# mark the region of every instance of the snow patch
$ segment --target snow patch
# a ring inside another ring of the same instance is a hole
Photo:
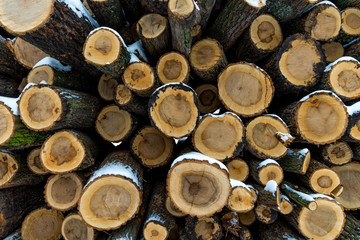
[[[344,56],[344,57],[339,58],[335,61],[326,66],[325,70],[324,71],[324,72],[328,72],[336,65],[340,62],[355,62],[359,64],[359,61],[356,59],[352,57],[348,56]]]
[[[282,236],[284,240],[297,240],[297,239],[292,237],[287,233],[286,233]]]
[[[336,201],[331,197],[323,194],[309,194],[311,197],[315,199],[315,200],[321,198],[319,199],[323,198],[321,199],[327,199],[332,201]]]
[[[71,71],[71,66],[65,66],[60,62],[57,60],[53,58],[49,57],[45,57],[34,65],[33,69],[37,67],[46,65],[50,66],[55,69],[59,71],[64,71],[66,72]]]
[[[138,41],[128,46],[127,49],[130,52],[131,56],[130,62],[134,62],[135,61],[140,62],[140,60],[136,55],[136,53],[140,54],[146,62],[149,62],[148,58],[146,56],[145,51],[142,44],[141,40]]]
[[[317,94],[326,94],[331,95],[335,97],[340,101],[342,102],[340,98],[334,93],[332,91],[324,90],[317,90],[319,91],[315,91],[305,96],[301,99],[300,98],[299,103],[302,102],[306,101],[307,100]]]
[[[294,193],[295,194],[301,198],[308,202],[312,202],[316,200],[310,195],[296,190],[292,188],[286,184],[281,185],[287,190]]]
[[[269,180],[271,181],[268,181],[264,189],[266,191],[272,193],[273,197],[274,196],[275,198],[278,187],[277,183],[273,180]]]
[[[260,163],[257,168],[258,169],[266,166],[270,164],[274,164],[278,166],[280,166],[275,160],[271,159],[267,159],[261,162]]]
[[[244,188],[250,192],[251,194],[251,191],[249,187],[244,183],[240,181],[234,179],[230,179],[230,182],[231,188],[238,188],[236,187]]]
[[[356,103],[355,103],[352,105],[351,106],[347,106],[347,111],[350,117],[351,116],[355,114],[360,113],[360,101]]]
[[[246,2],[252,6],[257,7],[261,7],[266,5],[266,0],[246,0]]]
[[[76,13],[79,18],[85,17],[87,21],[93,25],[94,27],[98,27],[99,25],[96,20],[94,20],[89,12],[80,0],[57,0],[58,2],[66,4],[66,5]]]

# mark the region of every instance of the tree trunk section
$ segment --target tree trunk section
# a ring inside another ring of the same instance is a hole
[[[222,239],[223,235],[223,228],[219,218],[217,214],[214,215],[210,217],[191,217],[189,216],[185,218],[185,227],[186,233],[189,239],[192,240],[200,240],[204,239],[213,240],[218,240]]]
[[[147,111],[147,105],[148,99],[146,98],[142,98],[136,95],[128,88],[123,84],[119,84],[115,89],[114,100],[115,104],[121,109],[122,109],[140,116],[147,116],[148,112]]]
[[[89,0],[88,3],[96,18],[101,26],[106,26],[114,29],[118,31],[120,27],[124,26],[126,22],[120,2],[120,0],[102,0],[104,1]]]
[[[304,175],[307,171],[311,159],[311,155],[309,149],[305,148],[303,149],[288,149],[286,155],[279,160],[278,162],[284,171],[287,172],[299,174]]]
[[[25,68],[17,62],[13,54],[7,44],[7,40],[0,35],[0,74],[15,79],[19,81],[21,81],[22,78],[26,76],[27,72]]]

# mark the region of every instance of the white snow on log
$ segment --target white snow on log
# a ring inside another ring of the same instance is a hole
[[[247,190],[251,193],[251,191],[249,187],[244,183],[238,180],[232,179],[230,179],[230,182],[231,188],[238,188],[236,187],[245,188]]]
[[[272,114],[266,114],[262,116],[270,116],[279,120],[287,127],[287,125],[278,115]]]
[[[116,147],[120,145],[121,145],[122,141],[118,142],[111,142],[112,145]]]
[[[147,57],[141,41],[141,40],[138,41],[128,46],[127,50],[129,51],[131,55],[135,54],[136,56],[136,53],[140,54],[145,61],[148,62],[149,62],[148,58]],[[132,58],[134,57],[132,56],[131,56]],[[130,61],[131,63],[131,60]]]
[[[292,237],[287,233],[286,233],[282,236],[284,240],[297,240],[297,239]]]
[[[311,8],[309,9],[311,9],[317,6],[325,4],[330,5],[336,8],[337,9],[338,9],[336,5],[330,1],[322,1],[316,4]]]
[[[94,19],[86,8],[82,3],[80,0],[56,0],[61,3],[61,2],[65,4],[76,13],[79,18],[85,17],[87,21],[93,25],[94,27],[98,27],[99,25],[95,19]]]
[[[260,7],[264,5],[265,7],[266,3],[266,0],[246,0],[247,3],[252,6],[256,7]]]
[[[311,202],[315,201],[315,199],[310,195],[296,190],[292,188],[286,184],[281,185],[287,190],[292,192],[298,195],[298,196],[306,201]]]
[[[264,190],[268,192],[272,193],[272,194],[275,198],[278,187],[277,183],[274,180],[270,180],[270,182],[269,180],[265,186]]]
[[[246,185],[251,189],[253,189],[256,193],[258,196],[258,191],[255,187],[251,185]]]
[[[355,114],[360,113],[360,101],[358,102],[357,102],[350,106],[347,106],[347,111],[350,117],[351,116]]]
[[[299,151],[295,151],[291,149],[289,149],[286,151],[290,154],[291,153],[296,153],[301,155],[305,157],[307,153],[308,154],[309,153],[309,149],[305,148],[303,149],[302,149]]]
[[[19,115],[18,110],[18,106],[17,101],[20,99],[16,98],[4,97],[0,97],[0,102],[1,102],[5,105],[10,108],[10,110],[13,114],[17,116]]]
[[[200,11],[200,9],[196,2],[196,1],[193,0],[194,5],[197,11]]]
[[[186,153],[176,158],[173,162],[171,166],[171,168],[177,163],[182,161],[186,159],[188,160],[192,160],[201,161],[207,162],[212,165],[217,165],[219,169],[220,168],[227,171],[228,173],[228,170],[225,165],[221,162],[215,159],[209,157],[203,154],[196,152],[188,152],[190,153]]]
[[[215,114],[219,114],[220,112],[220,108],[216,110],[212,113]]]
[[[358,63],[360,62],[356,59],[352,57],[348,56],[344,56],[340,58],[339,58],[335,61],[326,66],[325,70],[324,71],[324,72],[328,72],[336,65],[341,62],[354,62]]]
[[[96,28],[89,33],[87,38],[91,37],[92,35],[98,31],[102,30],[106,30],[111,32],[119,39],[120,39],[122,45],[126,47],[127,48],[126,44],[122,37],[121,36],[117,31],[113,29],[108,27],[102,27],[104,26]]]
[[[326,90],[317,90],[319,91],[315,91],[305,96],[301,99],[300,98],[299,103],[302,102],[306,101],[307,100],[317,94],[324,94],[331,95],[335,97],[340,101],[342,102],[342,101],[334,92]]]
[[[267,159],[263,161],[259,163],[259,164],[257,168],[258,169],[266,166],[270,164],[274,164],[278,166],[280,166],[275,160],[271,159]]]
[[[327,199],[332,201],[336,201],[331,197],[323,194],[309,194],[311,197],[315,199],[315,200],[321,198],[319,199],[323,198],[321,199]]]
[[[281,142],[286,143],[293,140],[294,138],[291,134],[287,133],[284,133],[278,132],[276,133],[277,135],[281,140]]]
[[[144,225],[144,227],[147,223],[152,222],[157,222],[165,225],[165,222],[163,218],[158,215],[154,213],[151,213],[151,214],[147,219]]]
[[[50,66],[55,69],[59,71],[64,71],[66,72],[71,71],[71,66],[65,66],[60,62],[57,60],[51,57],[45,57],[34,65],[32,69],[36,68],[37,67],[46,65]]]
[[[281,193],[280,194],[280,199],[284,199],[284,200],[289,202],[290,204],[291,202],[291,200],[285,195]]]

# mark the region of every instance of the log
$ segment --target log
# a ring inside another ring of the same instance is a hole
[[[136,95],[128,88],[123,84],[118,84],[115,89],[114,100],[115,104],[121,109],[123,109],[134,114],[142,116],[147,116],[147,105],[148,99],[146,98],[142,98]]]
[[[181,138],[190,135],[196,127],[199,117],[198,103],[196,94],[192,88],[182,83],[169,83],[157,89],[152,95],[149,100],[148,109],[150,119],[152,125],[161,131],[161,132],[170,137]]]
[[[269,55],[277,49],[282,44],[283,40],[283,35],[281,27],[279,23],[276,18],[271,15],[267,14],[262,14],[255,18],[252,22],[249,27],[245,30],[238,40],[234,46],[236,60],[241,60],[249,62],[257,62]]]
[[[313,211],[317,209],[317,207],[318,207],[316,202],[315,199],[308,194],[301,192],[295,189],[295,185],[291,184],[290,182],[284,181],[281,185],[281,191],[285,193],[290,199],[294,201],[297,205],[305,207],[310,210]]]
[[[187,235],[190,240],[198,240],[203,239],[214,240],[218,240],[222,239],[223,235],[223,228],[219,218],[217,214],[214,215],[209,217],[193,217],[189,216],[185,218],[185,230]]]
[[[218,85],[219,97],[224,106],[229,110],[243,117],[250,117],[258,115],[264,112],[269,106],[274,94],[274,89],[271,78],[265,71],[253,64],[242,62],[235,64],[230,64],[218,75]]]
[[[310,149],[305,148],[303,149],[288,149],[286,155],[279,160],[278,162],[283,170],[286,172],[294,173],[304,175],[307,171],[311,158],[311,154],[309,150]]]
[[[335,5],[341,9],[344,9],[350,7],[356,7],[360,8],[360,2],[356,1],[358,0],[353,1],[355,0],[334,0],[331,2],[335,3]]]
[[[284,220],[280,219],[279,220],[270,225],[266,224],[259,224],[258,227],[258,234],[259,240],[285,240],[292,239],[301,240],[305,240],[305,238],[300,235],[296,232],[290,227],[288,225]]]
[[[94,229],[86,225],[83,221],[80,215],[75,213],[73,213],[66,216],[62,223],[61,229],[61,233],[65,240],[73,240],[77,239],[88,240],[95,240],[95,233],[96,233]]]
[[[248,161],[251,177],[255,180],[260,184],[264,186],[271,180],[275,180],[276,183],[279,184],[281,183],[284,177],[284,174],[282,169],[279,164],[274,160],[270,159],[264,160],[263,161],[258,159],[250,159],[252,160]]]
[[[205,81],[212,82],[216,82],[218,74],[228,65],[228,62],[221,45],[217,40],[209,38],[205,38],[197,42],[192,46],[189,58],[190,63],[193,70],[195,74]],[[203,2],[208,2],[207,0]]]
[[[167,19],[159,14],[152,13],[154,14],[148,14],[141,17],[136,26],[137,33],[143,45],[149,56],[152,60],[156,62],[159,57],[167,52],[171,49],[171,36],[170,27]],[[154,4],[154,1],[146,1],[150,4]]]
[[[114,98],[114,91],[118,84],[118,82],[116,79],[112,78],[105,74],[103,74],[100,78],[98,82],[97,89],[99,95],[103,100],[108,101],[112,101]]]
[[[112,29],[107,27],[99,27],[90,32],[87,37],[83,47],[83,56],[87,62],[91,64],[95,67],[100,71],[108,75],[113,78],[118,79],[120,78],[123,71],[127,65],[130,61],[130,54],[126,45],[119,33]]]
[[[359,230],[360,221],[350,214],[347,214],[346,217],[345,226],[344,224],[344,229],[341,234],[337,239],[340,240],[344,240],[348,239],[355,240],[359,240],[360,238],[360,228]]]
[[[182,213],[180,210],[175,207],[173,202],[171,201],[170,197],[167,197],[166,199],[165,206],[168,212],[173,216],[178,218],[183,217],[187,216],[185,215],[187,214]]]
[[[0,75],[0,92],[1,96],[8,97],[18,97],[19,93],[18,87],[19,89],[19,84],[15,79],[8,77],[4,75]]]
[[[299,95],[303,91],[307,90],[316,84],[320,78],[325,66],[325,56],[319,43],[311,38],[301,34],[295,34],[287,38],[286,38],[278,52],[273,54],[264,65],[264,68],[272,78],[276,91],[277,96],[289,94]]]
[[[65,64],[70,65],[82,72],[92,75],[98,74],[94,69],[85,62],[81,51],[86,38],[90,31],[99,25],[91,16],[87,10],[82,4],[80,0],[71,1],[65,0],[58,0],[54,1],[50,0],[41,3],[28,2],[26,5],[21,2],[11,3],[4,0],[0,2],[2,7],[0,21],[1,23],[8,32],[17,36],[39,48],[47,54]],[[22,16],[31,16],[31,18],[25,18]]]
[[[258,192],[257,204],[260,205],[264,205],[276,211],[280,211],[279,207],[281,202],[280,192],[280,188],[276,182],[277,181],[271,180],[266,183],[265,187],[257,186]]]
[[[175,206],[177,208],[182,212],[196,217],[210,216],[219,211],[226,205],[231,190],[228,172],[224,164],[216,160],[199,153],[191,152],[190,153],[184,154],[175,159],[170,168],[167,178],[167,187],[168,195]]]
[[[56,240],[61,238],[61,229],[64,218],[63,214],[57,210],[53,210],[44,208],[40,208],[35,210],[28,214],[22,224],[21,230],[21,234],[24,240],[28,239],[32,240],[39,239],[47,239]]]
[[[315,200],[318,206],[316,210],[312,211],[304,207],[299,206],[290,214],[286,216],[286,220],[301,233],[304,237],[312,239],[317,239],[321,238],[326,239],[335,239],[339,236],[343,229],[345,221],[345,214],[342,206],[335,201],[331,198],[321,194],[310,194]]]
[[[249,168],[247,162],[240,158],[236,158],[231,160],[226,164],[226,166],[229,172],[230,178],[236,180],[244,182],[248,178],[249,174]]]
[[[233,240],[237,239],[244,240],[251,240],[252,238],[251,231],[250,233],[249,229],[241,225],[240,222],[238,214],[235,212],[228,212],[224,214],[223,214],[221,218],[224,230],[225,230],[225,239],[228,240]]]
[[[126,22],[125,17],[123,13],[122,7],[119,0],[89,0],[88,3],[90,7],[96,18],[101,26],[104,26],[112,28],[118,31],[120,27],[124,26]]]
[[[62,130],[57,132],[46,140],[41,147],[40,158],[42,166],[48,171],[54,174],[60,174],[78,170],[82,170],[87,168],[95,164],[95,160],[100,155],[101,144],[92,137],[84,133],[78,131],[70,130]]]
[[[230,179],[231,188],[231,192],[228,200],[227,207],[231,210],[239,213],[243,213],[251,211],[255,206],[255,199],[254,199],[250,189],[247,185],[240,181],[232,179]]]
[[[360,102],[355,102],[355,103],[349,106],[347,106],[347,111],[349,116],[348,125],[345,133],[343,137],[342,138],[344,141],[357,143],[360,139],[360,128],[359,130],[360,122],[360,113],[359,109],[360,105]]]
[[[100,103],[99,99],[91,95],[84,93],[66,89],[49,85],[43,85],[41,84],[32,86],[26,89],[21,96],[19,102],[19,112],[22,122],[30,129],[36,131],[53,130],[65,128],[86,129],[93,127],[94,125],[97,114],[100,109]]]
[[[133,115],[126,111],[121,109],[116,105],[112,104],[107,106],[102,109],[98,115],[95,125],[96,130],[99,135],[106,141],[111,142],[120,142],[125,140],[129,138],[134,133],[136,128],[137,128],[137,124],[138,120]]]
[[[168,0],[154,0],[150,1],[146,0],[140,0],[140,3],[144,11],[152,13],[159,14],[163,16],[167,16],[168,12],[167,13],[168,5]]]
[[[348,143],[344,141],[339,141],[334,143],[322,146],[320,152],[323,159],[324,160],[333,165],[342,165],[347,163],[351,161],[353,157],[353,152]]]
[[[250,226],[255,223],[256,219],[256,218],[254,210],[252,210],[246,213],[240,213],[238,214],[240,223],[245,226]]]
[[[325,55],[326,63],[329,63],[333,62],[339,58],[343,57],[344,55],[344,51],[345,51],[343,46],[341,43],[334,41],[333,42],[325,43],[322,44],[322,48],[323,48]]]
[[[207,31],[207,35],[218,40],[225,50],[227,50],[234,44],[237,39],[241,34],[251,23],[255,18],[265,10],[266,1],[259,0],[253,1],[246,0],[242,1],[230,0],[225,3],[221,10],[219,14],[215,19]]]
[[[50,173],[42,166],[42,164],[40,158],[40,153],[41,149],[40,147],[32,150],[31,151],[28,155],[26,159],[27,159],[27,165],[30,171],[31,171],[36,174],[41,175],[46,175]]]
[[[285,108],[279,111],[279,116],[287,123],[292,135],[296,137],[300,141],[304,141],[315,144],[322,145],[331,143],[341,138],[347,129],[348,115],[346,108],[343,102],[332,92],[324,90],[316,91],[304,97],[299,101],[289,105]]]
[[[339,35],[337,39],[339,42],[345,45],[351,42],[357,38],[360,34],[360,27],[359,23],[360,19],[360,8],[356,7],[345,8],[341,13],[341,17],[342,21],[341,26],[341,30]]]
[[[176,82],[187,83],[189,79],[190,71],[190,67],[188,61],[185,57],[185,56],[177,52],[170,52],[161,56],[158,61],[156,67],[156,72],[160,83],[163,84],[171,83]]]
[[[192,142],[195,150],[210,157],[214,158],[220,161],[227,159],[233,158],[239,155],[243,148],[245,144],[245,128],[241,120],[237,115],[230,112],[226,112],[225,114],[219,115],[208,114],[202,117],[197,126],[192,136]]]
[[[294,138],[290,134],[290,132],[287,126],[282,120],[281,118],[276,115],[268,114],[270,115],[264,115],[255,118],[247,123],[246,130],[246,142],[247,150],[251,152],[255,156],[262,159],[278,159],[282,157],[286,154],[287,150],[287,146]]]
[[[345,49],[344,56],[349,56],[353,57],[357,59],[359,59],[360,55],[359,44],[360,46],[360,38],[355,39],[355,40],[348,44],[344,47]]]
[[[262,223],[266,224],[270,224],[274,223],[277,219],[279,214],[278,213],[278,212],[263,204],[258,204],[255,208],[255,213],[256,219]]]
[[[21,224],[26,215],[30,212],[43,204],[42,193],[43,189],[42,186],[37,186],[35,185],[30,188],[27,186],[22,186],[6,189],[0,190],[0,212],[2,221],[1,222],[0,237],[3,239],[18,228]],[[9,238],[14,240],[17,238]]]
[[[218,109],[220,108],[220,101],[218,95],[218,90],[216,86],[211,84],[203,84],[195,88],[195,91],[198,99],[199,109],[200,113],[203,114],[212,113]]]
[[[191,47],[193,34],[192,33],[193,29],[200,21],[201,16],[200,15],[197,4],[194,0],[182,0],[179,4],[177,0],[169,0],[168,5],[168,17],[171,29],[172,41],[172,48],[188,57],[189,56]]]
[[[107,230],[116,229],[130,220],[136,215],[142,202],[143,183],[142,170],[140,166],[132,157],[129,151],[117,151],[109,154],[100,166],[98,170],[94,172],[83,189],[78,205],[79,212],[86,224],[98,230]]]
[[[138,131],[133,138],[130,145],[130,149],[133,154],[135,158],[139,160],[143,166],[147,167],[152,168],[160,167],[168,163],[171,159],[173,153],[174,147],[174,140],[168,137],[161,132],[155,128],[151,126],[146,126]]]
[[[140,3],[141,0],[120,0],[121,5],[125,13],[125,19],[131,23],[133,23],[140,19],[143,12],[143,10]]]
[[[278,207],[280,213],[284,215],[287,215],[291,213],[296,205],[292,202],[291,202],[290,198],[289,198],[285,195],[280,192],[280,203]]]
[[[353,158],[351,159],[358,161],[360,161],[360,145],[359,143],[355,143],[356,142],[352,143],[348,143],[351,148],[351,149],[353,153]]]
[[[160,182],[156,182],[154,187],[148,208],[147,215],[145,219],[144,226],[142,230],[143,235],[146,240],[155,239],[153,240],[162,239],[177,239],[177,234],[178,228],[176,224],[175,219],[165,208],[166,196],[166,190],[165,183]]]

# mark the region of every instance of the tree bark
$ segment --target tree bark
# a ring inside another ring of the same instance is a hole
[[[120,5],[120,0],[107,0],[99,1],[89,0],[88,3],[96,18],[101,26],[106,26],[114,29],[118,31],[120,27],[124,26],[126,22],[125,17],[123,13],[121,3]]]
[[[307,171],[311,157],[311,155],[309,149],[305,148],[303,149],[288,149],[286,155],[279,160],[278,162],[283,170],[287,172],[299,174],[304,175]]]
[[[21,81],[22,78],[26,76],[27,72],[25,68],[17,62],[13,54],[7,44],[7,40],[0,35],[0,74],[15,79],[19,81]]]
[[[19,83],[15,80],[12,78],[8,77],[4,75],[0,75],[0,96],[11,97],[18,97],[18,96],[20,93],[18,89],[19,85]]]

